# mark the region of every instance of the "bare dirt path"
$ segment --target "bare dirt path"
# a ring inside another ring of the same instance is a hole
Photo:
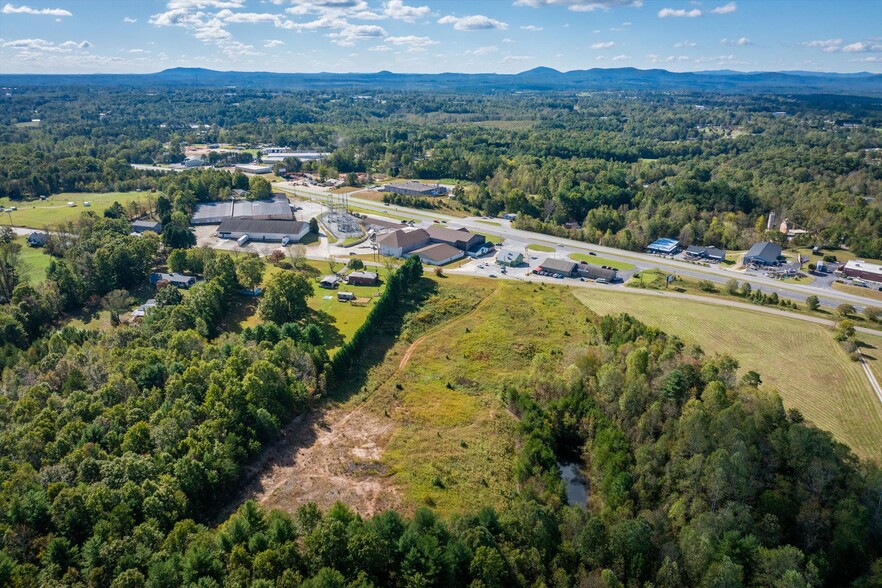
[[[388,481],[389,473],[381,459],[397,425],[376,403],[380,401],[373,395],[379,386],[359,402],[353,401],[326,409],[321,409],[294,419],[283,431],[281,440],[265,452],[245,473],[251,481],[240,495],[218,518],[223,521],[244,499],[254,499],[268,508],[276,508],[293,513],[299,506],[312,501],[324,510],[340,500],[365,517],[384,510],[401,507],[400,492]],[[384,380],[389,381],[404,368],[421,342],[458,323],[475,313],[498,292],[498,288],[491,292],[470,311],[429,331],[409,345],[397,367]]]
[[[882,402],[882,387],[871,370],[862,352],[858,348],[859,359],[862,367],[870,382],[871,386],[876,394],[880,402]]]

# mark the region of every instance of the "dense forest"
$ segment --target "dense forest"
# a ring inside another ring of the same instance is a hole
[[[524,228],[560,233],[566,223],[580,224],[568,236],[636,250],[659,236],[679,237],[681,241],[741,249],[765,235],[765,215],[773,211],[792,225],[812,232],[811,243],[849,247],[864,257],[882,258],[882,238],[878,197],[882,183],[882,110],[873,99],[844,96],[738,96],[677,92],[530,92],[502,95],[385,92],[367,96],[344,92],[267,92],[239,89],[130,89],[69,87],[20,89],[0,101],[0,195],[26,199],[53,192],[145,189],[158,186],[157,172],[132,169],[128,164],[181,161],[181,143],[270,144],[332,152],[324,164],[308,164],[324,174],[367,172],[426,179],[445,179],[462,183],[461,202],[481,213],[519,212]]]

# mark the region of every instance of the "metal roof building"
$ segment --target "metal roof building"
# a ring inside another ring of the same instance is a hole
[[[238,239],[246,235],[251,241],[283,241],[286,237],[292,241],[300,241],[309,231],[309,224],[292,220],[263,220],[234,218],[224,220],[218,228],[217,234],[220,238],[229,239]]]
[[[284,195],[278,194],[271,200],[259,200],[253,201],[245,200],[223,201],[199,204],[196,209],[190,222],[194,225],[218,224],[227,219],[283,220],[293,220],[293,215],[289,201]]]
[[[772,265],[776,264],[782,252],[782,248],[776,244],[769,242],[760,242],[752,245],[750,249],[743,255],[743,261],[744,265],[752,263],[762,265]]]
[[[650,253],[666,254],[671,255],[677,253],[681,248],[678,240],[667,238],[660,238],[651,243],[647,247],[647,251]]]

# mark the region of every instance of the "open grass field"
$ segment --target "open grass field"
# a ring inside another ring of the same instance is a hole
[[[838,282],[833,282],[832,288],[839,291],[864,297],[879,301],[882,301],[882,292],[871,288],[867,288],[849,285]]]
[[[21,258],[24,263],[26,270],[25,274],[29,283],[33,285],[43,281],[46,277],[46,269],[48,268],[51,258],[43,248],[28,247],[26,237],[22,237],[15,238],[15,242],[21,245]]]
[[[859,257],[849,250],[841,249],[822,249],[818,255],[814,255],[811,248],[794,248],[785,250],[784,255],[791,257],[795,257],[798,252],[801,256],[809,258],[809,262],[814,263],[823,260],[823,257],[829,255],[835,256],[839,263],[845,262],[856,259],[860,259],[869,263],[882,264],[882,260],[878,260],[864,257]]]
[[[657,298],[633,293],[575,289],[574,293],[588,308],[600,314],[627,312],[642,321],[682,338],[688,343],[699,345],[706,353],[728,353],[740,362],[740,374],[752,369],[761,374],[764,384],[779,390],[786,407],[799,409],[807,419],[848,445],[860,456],[882,461],[882,409],[859,365],[851,361],[827,328],[797,320],[699,302]],[[874,337],[865,337],[869,340],[882,340]]]
[[[552,252],[556,250],[552,247],[538,244],[528,244],[527,249],[536,251],[545,252]]]
[[[628,270],[635,269],[636,266],[627,262],[613,260],[597,256],[577,253],[570,254],[570,258],[577,261],[582,261],[596,265],[605,265],[620,270]]]
[[[2,213],[5,221],[11,220],[12,225],[41,229],[45,227],[76,220],[84,211],[90,211],[100,215],[116,201],[125,207],[129,202],[140,201],[146,204],[149,198],[156,199],[156,195],[148,192],[131,192],[125,193],[112,192],[108,193],[64,193],[51,196],[44,201],[30,201],[26,202],[12,201],[6,198],[0,198],[0,207],[17,206],[19,210],[9,213]],[[77,206],[71,207],[67,206],[67,202],[75,202]],[[87,201],[92,205],[88,208],[82,204]]]

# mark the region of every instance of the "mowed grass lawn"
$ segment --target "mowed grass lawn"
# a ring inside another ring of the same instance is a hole
[[[536,251],[545,252],[552,252],[556,250],[552,247],[539,244],[528,244],[527,249]]]
[[[46,271],[52,258],[47,254],[43,248],[28,246],[26,237],[20,236],[15,239],[15,242],[21,245],[21,258],[25,266],[25,275],[29,283],[34,285],[46,279]]]
[[[523,387],[535,353],[550,352],[562,366],[569,364],[569,353],[588,344],[590,327],[585,308],[564,289],[534,284],[453,276],[435,280],[439,285],[438,293],[424,305],[423,314],[430,315],[442,308],[457,309],[458,317],[416,339],[406,366],[391,375],[378,391],[373,403],[397,423],[383,459],[407,506],[430,505],[442,513],[463,512],[480,503],[504,507],[516,493],[513,457],[518,451],[517,421],[504,406],[500,395],[507,384]],[[398,367],[408,346],[405,340],[387,358],[385,363]]]
[[[620,270],[628,270],[635,269],[636,266],[627,262],[613,260],[593,255],[575,253],[570,255],[570,258],[577,261],[583,261],[590,264],[602,266],[605,265]]]
[[[588,308],[600,314],[627,312],[642,321],[699,346],[708,354],[727,353],[739,361],[741,374],[752,369],[760,374],[765,385],[778,389],[786,407],[799,409],[807,419],[848,445],[860,456],[882,461],[882,404],[877,400],[861,367],[850,360],[826,327],[788,318],[706,303],[655,297],[624,292],[604,292],[591,289],[577,289],[574,293]],[[881,342],[879,337],[866,337]]]
[[[41,229],[45,227],[76,220],[84,211],[91,211],[100,215],[116,201],[125,207],[129,203],[133,201],[140,201],[146,204],[149,198],[156,199],[157,195],[146,192],[111,192],[109,193],[64,193],[51,196],[44,201],[12,201],[7,198],[0,198],[0,206],[4,207],[15,206],[19,209],[10,213],[3,213],[3,221],[7,223],[11,219],[12,225]],[[77,206],[69,207],[67,202],[75,202]],[[83,203],[89,201],[91,206],[85,207]]]
[[[319,288],[318,278],[330,273],[329,263],[321,261],[307,261],[308,270],[304,273],[313,285],[314,292],[307,302],[310,309],[314,311],[318,324],[322,331],[330,355],[355,333],[362,324],[373,306],[375,297],[379,295],[385,286],[386,269],[371,267],[365,268],[366,271],[374,271],[380,273],[380,282],[378,286],[351,286],[342,282],[337,290]],[[241,318],[239,324],[242,328],[257,325],[262,321],[256,311],[257,305],[252,302]],[[337,293],[341,291],[352,292],[358,297],[357,303],[337,301]],[[283,271],[287,271],[268,264],[263,281],[264,286],[273,274]],[[336,268],[338,272],[343,271],[343,264],[337,264]]]

